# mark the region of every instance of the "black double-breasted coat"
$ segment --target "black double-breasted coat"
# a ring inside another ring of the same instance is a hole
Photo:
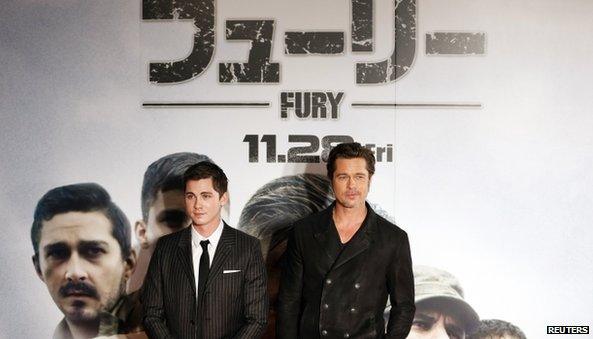
[[[367,203],[367,216],[360,229],[342,249],[336,247],[332,232],[336,232],[332,217],[334,205],[295,223],[288,240],[285,266],[282,273],[278,308],[279,316],[277,327],[278,338],[405,338],[410,330],[414,315],[414,285],[409,243],[406,232],[375,213]],[[386,328],[383,315],[388,296],[393,305]]]

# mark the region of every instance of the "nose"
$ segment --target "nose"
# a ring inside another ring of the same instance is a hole
[[[347,184],[347,188],[351,188],[354,187],[354,180],[351,176],[350,178],[348,178]]]
[[[201,205],[202,201],[201,197],[196,197],[196,199],[194,201],[194,206],[193,206],[195,210],[197,210],[201,208]]]
[[[73,253],[70,257],[67,265],[66,274],[65,278],[69,281],[76,282],[87,280],[88,276],[83,264],[82,260],[77,253]]]

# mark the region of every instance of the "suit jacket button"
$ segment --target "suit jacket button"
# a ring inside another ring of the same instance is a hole
[[[329,305],[328,304],[324,304],[323,307],[324,309],[328,309],[329,307]]]
[[[322,336],[327,336],[328,334],[328,332],[326,330],[322,330],[321,332]]]
[[[354,285],[355,289],[360,289],[360,284],[359,283],[355,283]]]
[[[329,279],[325,279],[327,280],[325,281],[327,285],[331,285],[332,281],[332,280],[328,278]]]
[[[356,312],[356,308],[352,307],[350,310],[351,313],[355,313]]]
[[[350,334],[346,332],[343,336],[345,338],[349,338],[350,336]]]

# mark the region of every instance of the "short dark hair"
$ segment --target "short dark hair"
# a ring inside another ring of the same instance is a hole
[[[150,208],[154,202],[159,191],[165,192],[172,190],[179,190],[183,191],[185,187],[183,176],[189,167],[202,161],[212,161],[208,156],[195,153],[183,152],[163,156],[149,165],[145,172],[142,186],[141,203],[143,221],[147,222]]]
[[[241,213],[237,228],[261,240],[268,240],[270,249],[287,239],[290,230],[293,223],[314,213],[321,211],[331,205],[335,198],[331,186],[330,180],[322,175],[309,173],[286,176],[272,180],[257,190],[245,205]],[[376,213],[392,222],[392,218],[380,206],[370,203]]]
[[[253,236],[261,239],[283,233],[292,223],[313,213],[323,210],[331,204],[334,198],[330,183],[326,177],[316,174],[298,174],[300,175],[287,176],[272,180],[256,191],[243,208],[238,225],[238,228]],[[272,247],[276,240],[280,241],[284,239],[272,239]]]
[[[199,180],[203,179],[212,178],[213,188],[218,192],[220,196],[227,192],[228,180],[225,174],[221,168],[212,162],[203,161],[189,167],[183,176],[184,188],[186,183],[191,180]]]
[[[486,320],[481,320],[478,329],[467,338],[470,339],[487,339],[494,336],[497,337],[501,337],[505,335],[517,337],[515,338],[520,339],[526,339],[525,335],[520,328],[506,321],[501,320],[497,319],[484,319]]]
[[[41,235],[41,231],[44,221],[48,221],[56,215],[71,212],[102,212],[112,224],[112,234],[119,244],[123,258],[126,259],[131,253],[131,229],[129,221],[119,207],[113,203],[109,194],[104,188],[95,183],[81,183],[57,187],[50,190],[38,201],[34,214],[34,218],[31,229],[31,237],[33,248],[37,257],[39,253],[39,246]]]
[[[359,143],[354,142],[352,143],[342,143],[332,148],[328,157],[327,164],[327,169],[328,177],[333,180],[333,176],[335,169],[335,164],[337,159],[344,159],[363,158],[366,162],[366,168],[369,173],[369,178],[373,175],[375,171],[375,157],[372,151],[368,148],[364,147]]]

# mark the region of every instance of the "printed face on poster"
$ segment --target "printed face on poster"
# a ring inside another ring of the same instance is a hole
[[[453,309],[460,329],[475,318],[505,320],[518,326],[529,337],[545,337],[548,325],[589,325],[593,276],[588,268],[593,244],[590,228],[593,144],[587,87],[593,69],[588,60],[593,43],[579,37],[591,26],[586,15],[593,7],[584,0],[565,5],[546,0],[538,5],[479,1],[383,0],[340,1],[200,0],[181,2],[155,1],[76,3],[27,1],[6,5],[2,15],[2,93],[3,227],[0,261],[4,270],[2,298],[16,307],[0,316],[0,332],[7,336],[50,337],[69,306],[61,301],[68,291],[49,268],[56,253],[78,253],[85,230],[48,247],[48,234],[90,216],[58,213],[60,224],[40,224],[38,257],[31,263],[36,241],[30,239],[35,209],[42,196],[53,188],[78,183],[98,182],[110,196],[102,203],[113,204],[126,216],[134,258],[125,255],[126,244],[111,236],[107,242],[121,252],[107,269],[116,273],[87,292],[98,310],[125,294],[119,281],[128,279],[128,291],[139,289],[157,238],[188,225],[180,176],[189,164],[204,160],[219,164],[229,178],[228,201],[221,214],[226,222],[260,238],[268,259],[280,255],[285,230],[292,221],[328,206],[334,197],[325,167],[330,148],[339,143],[357,141],[374,151],[377,172],[371,178],[368,199],[375,210],[408,232],[418,281],[442,280],[416,296],[426,319]],[[448,287],[455,289],[455,301],[436,307],[430,297]],[[100,247],[81,252],[81,268],[92,262],[89,252],[106,250]],[[413,329],[412,334],[420,337],[429,333]]]

